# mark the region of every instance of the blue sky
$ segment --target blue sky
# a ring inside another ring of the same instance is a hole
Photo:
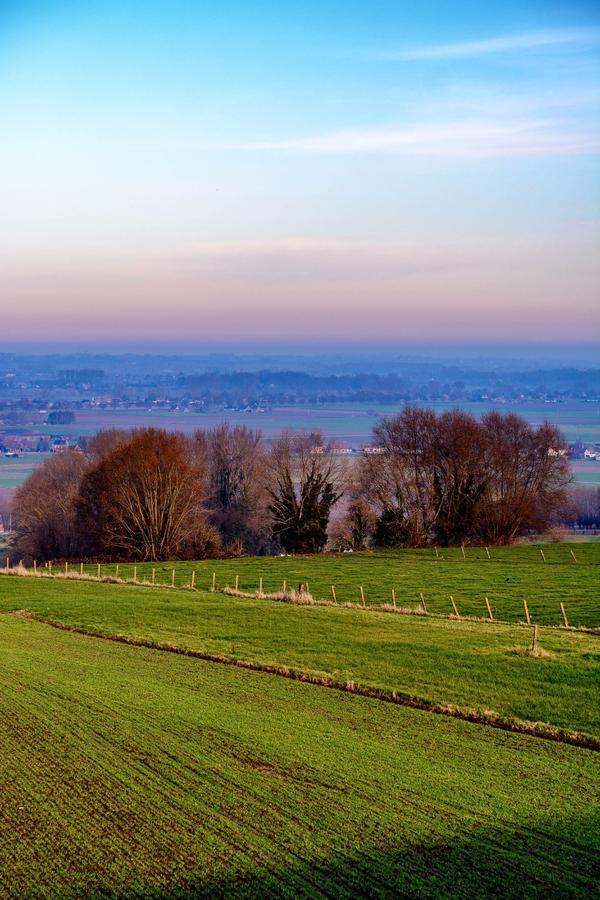
[[[3,137],[0,147],[0,292],[11,311],[5,334],[9,338],[111,336],[171,339],[320,337],[324,339],[589,339],[598,327],[599,269],[600,15],[591,3],[147,3],[24,3],[0,4],[0,96]]]

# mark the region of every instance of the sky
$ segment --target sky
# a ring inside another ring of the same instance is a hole
[[[285,342],[290,341],[587,341],[600,339],[600,10],[596,3],[519,0],[480,2],[333,2],[181,2],[0,0],[0,342],[59,341]]]

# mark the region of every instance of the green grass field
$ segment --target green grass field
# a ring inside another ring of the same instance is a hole
[[[541,657],[528,655],[532,627],[410,615],[361,608],[299,605],[198,590],[2,574],[0,588],[0,897],[182,897],[593,896],[599,845],[600,755],[595,751],[265,673],[93,637],[94,632],[170,646],[277,669],[477,711],[486,722],[492,714],[600,738],[600,637],[592,633],[540,626]],[[465,613],[470,602],[478,612],[484,583],[499,616],[501,607],[519,618],[520,590],[527,593],[534,616],[554,622],[559,601],[588,625],[600,623],[596,588],[600,546],[575,544],[576,563],[565,545],[545,546],[546,564],[535,546],[486,551],[444,551],[444,560],[424,551],[194,563],[198,581],[205,588],[216,569],[220,585],[240,575],[240,587],[278,587],[282,579],[309,581],[312,593],[326,593],[332,582],[353,601],[361,583],[374,603],[396,584],[399,604],[424,580],[427,603],[449,613],[444,597],[452,590]],[[18,609],[89,632],[85,636],[14,615]],[[192,564],[176,564],[177,583],[189,581]],[[172,566],[164,565],[156,573],[167,583]]]
[[[516,622],[524,620],[523,600],[527,601],[531,617],[540,624],[562,624],[560,601],[564,602],[570,625],[600,627],[600,543],[544,544],[545,564],[537,545],[490,549],[490,561],[483,548],[466,548],[464,561],[460,548],[442,549],[438,560],[432,550],[414,550],[274,558],[260,557],[190,563],[155,564],[157,581],[169,585],[175,567],[177,584],[190,584],[192,568],[196,573],[196,587],[211,586],[212,572],[216,573],[218,586],[233,586],[237,574],[241,591],[256,591],[262,576],[264,591],[277,591],[285,578],[288,588],[297,588],[300,582],[306,584],[314,597],[332,599],[331,584],[335,585],[337,602],[360,602],[360,586],[364,587],[367,604],[390,603],[393,588],[400,606],[417,607],[423,591],[428,610],[446,615],[452,612],[450,598],[452,594],[461,614],[487,617],[485,595],[489,597],[496,619]],[[138,579],[151,578],[152,563],[137,566]],[[119,576],[133,577],[133,565],[120,565]],[[116,566],[102,565],[102,574],[114,574]],[[96,574],[97,566],[86,566],[87,573]],[[571,552],[575,553],[578,563],[573,560]]]
[[[231,896],[244,897],[467,896],[592,896],[599,834],[593,808],[600,772],[600,757],[592,752],[255,673],[56,631],[41,624],[2,614],[0,618],[0,785],[0,894],[12,897],[100,896],[139,897]]]
[[[123,635],[270,665],[283,666],[372,687],[406,692],[431,701],[496,712],[501,715],[573,729],[600,737],[600,639],[595,635],[543,628],[541,644],[549,656],[535,660],[523,653],[531,641],[531,628],[388,614],[354,609],[297,605],[231,597],[221,594],[64,580],[2,576],[0,581],[1,609],[28,609],[45,617],[77,627]]]

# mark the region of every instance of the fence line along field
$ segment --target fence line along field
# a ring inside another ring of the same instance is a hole
[[[592,895],[599,840],[592,808],[600,774],[600,756],[588,750],[514,734],[265,675],[63,632],[3,612],[0,616],[0,778],[3,800],[0,806],[0,894],[8,896],[223,896],[490,895]],[[136,588],[91,585],[98,592],[136,594]],[[33,589],[33,579],[5,579],[0,589],[16,583]],[[82,589],[83,584],[44,583],[57,590]]]
[[[82,571],[89,576],[115,576],[166,585],[189,586],[212,589],[214,577],[216,588],[235,587],[244,592],[256,592],[261,585],[264,592],[278,592],[285,581],[287,589],[296,590],[301,585],[314,597],[345,603],[362,603],[361,587],[367,605],[391,604],[394,596],[399,607],[420,607],[422,593],[428,612],[446,615],[453,614],[452,597],[460,615],[488,618],[487,596],[495,619],[516,622],[525,621],[524,600],[532,620],[540,624],[564,625],[560,604],[564,605],[571,627],[600,627],[600,543],[568,543],[495,548],[463,548],[385,551],[281,557],[252,557],[194,562],[120,563],[85,564]],[[67,570],[74,574],[81,570],[78,564],[71,564]],[[53,568],[55,574],[64,571],[64,564]]]

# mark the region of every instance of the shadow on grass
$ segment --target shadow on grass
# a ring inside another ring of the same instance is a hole
[[[526,830],[510,833],[500,830],[482,830],[448,843],[432,844],[347,856],[301,864],[288,868],[263,869],[250,876],[231,874],[218,878],[193,878],[182,885],[142,891],[145,897],[188,898],[294,898],[482,897],[596,897],[598,869],[593,844],[594,826],[590,821],[589,826],[580,824],[569,830],[573,836],[570,842],[548,830]]]

